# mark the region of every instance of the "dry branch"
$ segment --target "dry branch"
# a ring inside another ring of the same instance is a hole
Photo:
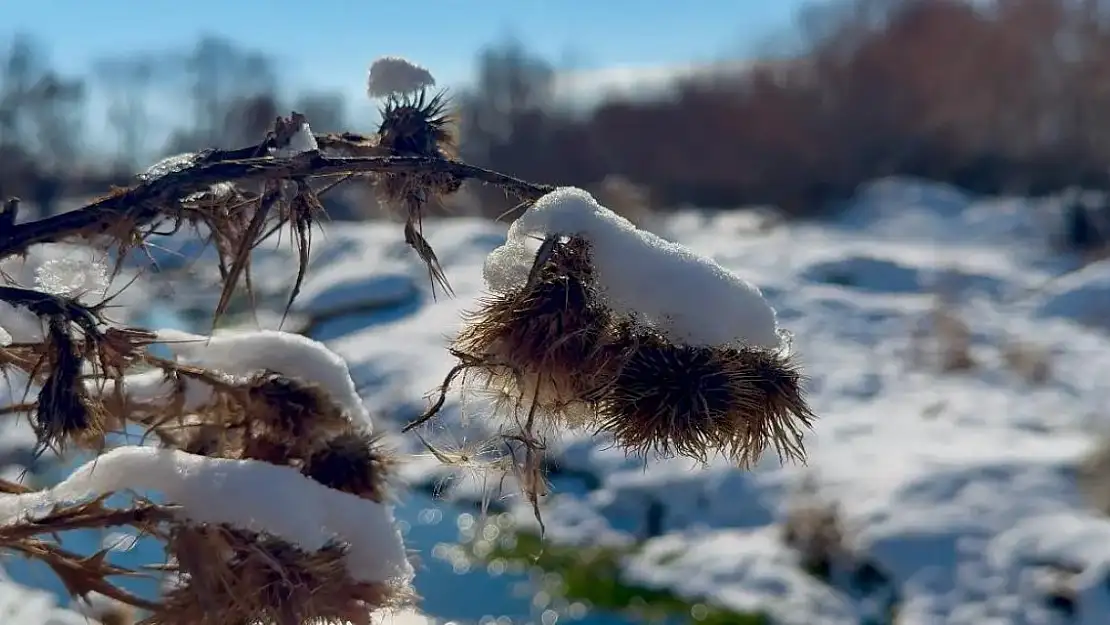
[[[148,225],[165,215],[166,205],[194,193],[200,192],[217,183],[289,179],[335,175],[369,173],[387,174],[442,173],[464,180],[473,180],[497,186],[525,200],[535,200],[554,187],[534,184],[503,174],[450,159],[404,156],[375,156],[335,157],[309,152],[289,158],[259,157],[234,160],[205,160],[194,166],[107,196],[76,210],[17,225],[0,234],[0,258],[22,253],[35,244],[58,242],[79,234],[104,233],[123,219],[131,220],[137,226]]]

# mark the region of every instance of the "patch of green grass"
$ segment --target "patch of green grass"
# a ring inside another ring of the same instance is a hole
[[[759,613],[738,613],[703,602],[691,601],[668,591],[635,586],[621,581],[620,559],[634,550],[609,547],[569,547],[556,545],[548,541],[542,542],[535,534],[517,533],[514,541],[495,541],[495,547],[482,559],[515,562],[537,567],[560,578],[557,591],[567,600],[587,603],[595,609],[613,612],[632,613],[650,622],[675,623],[688,623],[700,625],[771,625],[770,617]]]

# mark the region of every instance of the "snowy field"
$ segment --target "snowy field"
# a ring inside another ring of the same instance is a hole
[[[1088,506],[1077,489],[1077,466],[1108,431],[1110,339],[1100,321],[1110,309],[1110,262],[1071,272],[1076,263],[1051,250],[1043,216],[1052,208],[1014,199],[973,201],[946,187],[888,180],[871,184],[835,223],[762,227],[754,214],[679,213],[645,226],[714,259],[758,285],[776,308],[809,377],[809,396],[819,419],[806,440],[808,466],[780,465],[772,453],[754,472],[739,472],[720,459],[704,470],[682,460],[636,463],[601,438],[567,436],[554,447],[560,467],[591,477],[589,490],[553,493],[544,504],[549,538],[570,543],[604,540],[641,542],[623,564],[626,580],[741,611],[766,611],[781,625],[869,623],[896,611],[898,625],[1110,622],[1110,520]],[[346,359],[370,413],[382,427],[395,429],[425,406],[424,394],[437,387],[454,362],[444,347],[483,290],[482,265],[488,253],[505,241],[505,226],[461,218],[424,226],[457,296],[432,301],[425,270],[404,244],[399,224],[342,225],[315,239],[313,262],[294,320],[330,310],[342,313],[314,325],[313,333]],[[818,540],[796,529],[815,508],[834,509],[839,529],[831,567],[818,576],[806,571],[804,546]],[[290,255],[276,252],[260,255],[255,286],[276,293],[291,274]],[[455,402],[447,414],[458,437],[482,438],[483,407]],[[5,584],[0,587],[0,617],[39,603],[39,593],[17,598]],[[407,478],[434,482],[443,469],[425,456],[404,465]],[[41,617],[0,618],[0,622],[69,623],[42,598]],[[514,497],[505,500],[525,528],[531,524],[528,507]],[[421,450],[414,440],[397,438],[390,442],[416,454]],[[456,488],[444,497],[472,498],[474,489]],[[960,366],[941,366],[956,350]],[[938,292],[950,297],[938,316]]]

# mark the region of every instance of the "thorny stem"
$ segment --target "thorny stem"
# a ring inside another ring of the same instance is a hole
[[[87,557],[48,543],[36,540],[16,542],[4,547],[19,553],[30,559],[38,560],[50,566],[60,577],[67,573],[73,575],[90,561],[101,560],[98,556]],[[140,609],[155,610],[159,608],[160,604],[142,598],[101,579],[82,578],[87,585],[85,595],[95,591],[109,598]],[[101,562],[98,564],[110,575],[137,575],[133,571]]]
[[[209,162],[204,157],[199,164],[103,198],[76,210],[13,226],[0,234],[0,258],[23,252],[31,245],[58,241],[89,229],[104,231],[125,215],[138,226],[148,225],[163,214],[165,203],[203,190],[218,182],[238,182],[358,173],[446,173],[461,179],[470,179],[497,186],[523,199],[534,200],[551,191],[553,187],[535,184],[490,170],[447,159],[427,157],[395,156],[363,156],[341,157],[324,156],[319,152],[308,152],[288,158],[259,157]]]
[[[26,308],[34,314],[41,317],[47,317],[60,316],[76,322],[87,331],[94,329],[98,322],[92,310],[73,299],[51,294],[33,289],[0,285],[0,300],[16,306],[21,306]]]
[[[0,543],[7,545],[13,541],[28,538],[48,532],[52,533],[80,529],[101,529],[106,527],[133,526],[139,527],[155,521],[166,519],[170,516],[159,507],[149,504],[144,504],[133,508],[113,510],[95,514],[79,515],[69,518],[62,514],[55,518],[48,517],[36,522],[27,522],[0,528]],[[3,487],[0,492],[8,492],[11,488]]]
[[[400,432],[407,433],[429,421],[441,411],[446,402],[447,395],[450,391],[451,386],[457,377],[468,369],[482,367],[504,367],[519,376],[521,372],[507,363],[484,360],[455,349],[450,349],[451,354],[460,361],[449,371],[437,392],[438,394],[436,401],[421,415],[404,426]]]
[[[456,365],[450,370],[441,386],[437,399],[422,415],[404,426],[401,433],[407,433],[427,422],[439,413],[446,401],[447,394],[451,385],[456,377],[471,366],[467,363],[461,363]]]

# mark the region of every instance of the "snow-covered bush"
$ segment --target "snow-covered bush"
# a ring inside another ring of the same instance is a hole
[[[788,336],[758,289],[712,261],[646,232],[601,206],[586,191],[533,184],[456,161],[446,98],[426,95],[433,81],[427,71],[390,57],[372,65],[367,91],[384,99],[382,124],[375,135],[314,135],[302,114],[279,119],[265,141],[242,149],[175,156],[153,166],[135,182],[73,212],[0,229],[0,368],[26,381],[31,392],[5,410],[30,420],[42,452],[82,451],[91,459],[58,484],[40,491],[0,481],[0,549],[42,560],[77,594],[104,596],[147,612],[147,623],[170,625],[337,622],[367,623],[371,614],[414,602],[413,569],[393,516],[394,458],[381,442],[345,362],[321,343],[296,334],[267,330],[207,336],[108,321],[105,307],[122,295],[109,286],[153,234],[190,225],[214,243],[224,285],[214,315],[223,315],[236,291],[250,288],[251,250],[284,228],[299,251],[300,268],[290,288],[295,298],[305,273],[312,230],[324,213],[319,198],[334,176],[366,176],[405,219],[403,236],[427,265],[433,283],[450,293],[449,282],[419,224],[426,205],[469,179],[498,186],[529,205],[485,265],[489,293],[450,348],[459,360],[426,414],[406,427],[448,465],[459,461],[426,441],[415,428],[435,418],[456,378],[466,390],[494,396],[495,454],[482,463],[513,475],[540,515],[546,437],[571,428],[606,430],[630,453],[682,454],[702,460],[719,451],[746,466],[772,446],[784,457],[803,459],[802,434],[814,418],[802,396],[800,371],[791,358]],[[49,538],[61,530],[126,526],[163,541],[173,582],[156,601],[137,597],[112,584],[110,577],[127,573],[102,558],[73,554]],[[121,445],[114,434],[140,430],[147,436]]]

